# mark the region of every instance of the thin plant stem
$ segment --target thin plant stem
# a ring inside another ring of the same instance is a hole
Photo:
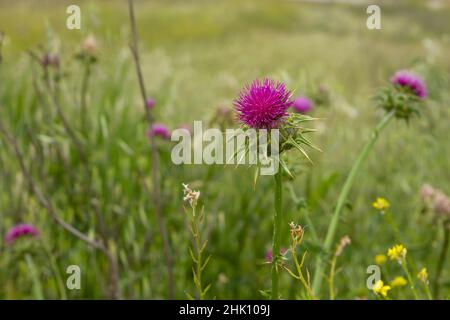
[[[153,198],[155,214],[163,244],[163,253],[165,257],[168,277],[168,293],[169,299],[173,299],[175,293],[173,271],[173,262],[168,233],[165,224],[164,218],[161,212],[160,191],[160,187],[158,175],[159,170],[158,165],[158,151],[155,139],[150,139],[151,149],[151,159],[152,167],[151,171],[152,187],[152,198]],[[146,105],[147,99],[147,95],[142,71],[140,61],[137,27],[134,10],[133,0],[128,0],[128,6],[132,37],[132,43],[130,46],[134,61],[144,108],[146,119],[150,126],[153,122],[153,117]]]
[[[279,299],[279,277],[278,266],[277,266],[280,249],[281,237],[282,215],[282,172],[278,171],[275,175],[275,195],[274,228],[273,233],[272,256],[272,263],[271,274],[272,284],[271,295],[271,299]]]
[[[444,239],[442,245],[441,251],[439,257],[438,264],[437,262],[436,268],[435,275],[433,283],[433,293],[434,297],[438,298],[440,292],[440,288],[439,284],[441,275],[446,259],[449,245],[450,235],[450,220],[448,220],[443,222]]]
[[[198,223],[194,222],[194,230],[195,238],[194,236],[197,255],[196,271],[197,283],[198,295],[200,300],[203,300],[204,298],[202,283],[202,262],[203,264],[202,255],[202,249],[200,237],[200,233],[198,225]],[[194,219],[196,219],[195,214],[195,209],[193,209],[194,211],[193,216],[194,214]]]
[[[296,273],[292,272],[283,262],[281,265],[291,276],[300,281],[301,285],[306,289],[306,295],[308,299],[312,300],[314,299],[311,288],[310,283],[310,279],[308,270],[306,270],[307,278],[303,274],[302,267],[303,267],[307,252],[306,251],[302,254],[300,262],[298,259],[297,252],[297,247],[299,247],[302,241],[304,233],[302,228],[298,225],[296,225],[292,222],[290,223],[291,235],[291,243],[290,250]]]
[[[1,30],[0,33],[0,66],[3,60],[2,54],[2,50],[4,38],[4,34]]]
[[[330,300],[334,300],[335,299],[334,284],[335,269],[336,269],[337,256],[333,254],[333,258],[331,264],[329,280],[329,290]]]
[[[329,252],[331,249],[342,211],[356,176],[358,172],[378,138],[379,134],[393,117],[396,112],[392,111],[384,116],[374,130],[369,140],[365,145],[355,162],[347,178],[341,191],[329,226],[327,232],[323,248],[325,252]],[[321,287],[322,279],[324,272],[324,264],[323,257],[319,256],[316,261],[315,273],[313,281],[313,292],[315,296],[319,296]]]
[[[42,248],[43,248],[46,255],[49,260],[50,265],[55,278],[56,285],[60,293],[60,296],[61,300],[67,300],[67,297],[63,280],[57,264],[54,257],[47,246],[47,244],[42,241]]]
[[[401,266],[407,277],[411,290],[413,293],[415,299],[418,300],[420,299],[415,288],[415,286],[408,267],[406,258],[403,258],[401,262]]]
[[[45,68],[46,74],[44,82],[50,96],[52,102],[57,112],[57,114],[62,123],[65,130],[74,143],[80,157],[83,163],[83,164],[87,165],[88,162],[86,154],[84,149],[83,144],[74,131],[64,113],[58,97],[58,87],[56,83],[52,86],[49,77],[47,73],[47,68]]]
[[[384,213],[388,222],[393,230],[396,241],[401,242],[402,242],[399,229],[396,223],[392,214],[389,210],[389,209]]]
[[[301,262],[299,263],[296,252],[296,246],[291,246],[291,251],[294,263],[298,274],[298,278],[306,290],[308,298],[312,300],[314,298],[310,284],[309,279],[309,273],[307,273],[307,278],[306,280],[303,274],[302,269],[302,268],[306,254],[306,252],[303,254]]]
[[[81,88],[80,103],[80,115],[81,119],[80,119],[82,131],[86,134],[87,134],[88,130],[87,119],[87,96],[89,85],[89,80],[91,72],[91,65],[90,61],[86,61],[85,63],[84,61],[84,71],[83,75]]]
[[[202,283],[202,266],[203,262],[202,257],[202,248],[200,236],[200,232],[198,222],[198,218],[196,217],[195,210],[195,206],[193,209],[193,227],[192,225],[195,245],[196,255],[197,253],[196,264],[196,270],[195,274],[196,274],[197,281],[195,281],[198,292],[198,296],[200,300],[203,300],[204,298]]]
[[[42,284],[40,279],[39,278],[39,274],[31,255],[30,254],[26,254],[25,256],[25,260],[27,264],[29,272],[28,272],[31,279],[33,283],[33,294],[35,299],[38,300],[44,300],[45,298],[44,296]]]
[[[427,282],[428,283],[424,283],[425,290],[428,300],[433,300],[433,298],[429,287],[429,283]]]
[[[192,237],[192,245],[189,249],[189,253],[194,265],[192,269],[194,280],[194,284],[197,291],[197,295],[196,295],[199,300],[204,300],[211,286],[209,283],[204,289],[203,282],[203,272],[212,256],[208,256],[205,260],[203,254],[206,248],[207,240],[203,240],[202,236],[201,231],[202,224],[204,220],[204,209],[201,210],[200,214],[197,214],[196,207],[196,203],[192,202],[191,205],[192,213],[189,217],[189,227]],[[194,298],[188,293],[186,293],[189,298],[192,299]]]

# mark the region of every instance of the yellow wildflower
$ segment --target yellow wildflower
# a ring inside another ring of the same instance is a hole
[[[380,197],[378,197],[372,204],[374,208],[383,212],[383,211],[387,210],[390,206],[389,202],[384,198]]]
[[[406,257],[407,251],[407,249],[401,244],[399,244],[389,249],[387,254],[390,259],[392,260],[396,260],[400,262],[401,262],[402,259]]]
[[[384,285],[384,284],[382,280],[378,280],[372,288],[373,292],[378,295],[383,296],[381,297],[386,298],[389,290],[391,290],[391,287],[387,285]]]
[[[387,260],[387,259],[386,255],[382,254],[379,254],[375,256],[375,261],[377,265],[381,265],[385,263]]]
[[[390,282],[390,285],[393,287],[400,287],[404,286],[408,283],[406,279],[400,276],[399,276],[395,278]]]
[[[428,273],[426,268],[422,268],[420,272],[417,275],[417,276],[422,282],[427,283],[428,283]]]

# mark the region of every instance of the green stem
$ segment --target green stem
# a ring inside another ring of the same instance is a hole
[[[416,300],[420,300],[420,299],[415,289],[415,286],[412,278],[407,265],[407,261],[406,258],[403,258],[401,264],[402,267],[408,279],[408,281],[410,285],[410,287]]]
[[[429,284],[428,283],[424,283],[426,295],[427,295],[428,300],[433,300],[429,286]]]
[[[440,289],[439,286],[439,282],[442,271],[445,263],[449,245],[450,231],[450,221],[446,221],[443,223],[444,233],[444,238],[437,266],[433,283],[433,293],[435,298],[438,299]]]
[[[42,284],[40,279],[39,276],[38,270],[37,270],[32,258],[30,254],[26,254],[25,257],[26,262],[28,267],[30,277],[33,283],[33,290],[34,298],[37,300],[44,300],[44,296]]]
[[[50,251],[50,250],[44,242],[42,242],[42,246],[46,255],[49,260],[52,271],[55,277],[56,284],[58,289],[60,292],[60,296],[61,300],[67,300],[67,297],[63,280],[54,257]]]
[[[390,211],[388,210],[386,210],[385,215],[388,222],[393,230],[396,240],[397,241],[400,243],[402,242],[399,230],[397,225]]]
[[[195,222],[195,231],[194,231],[196,235],[195,237],[195,241],[197,254],[197,258],[196,269],[197,277],[198,285],[197,283],[198,295],[199,299],[202,300],[204,299],[203,293],[202,278],[202,266],[203,262],[202,257],[202,250],[200,242],[200,236],[197,222]]]
[[[336,264],[337,257],[338,256],[334,255],[332,261],[330,271],[329,288],[330,300],[334,300],[335,299],[334,286],[334,280]]]
[[[382,130],[386,125],[394,116],[394,112],[391,111],[384,116],[373,132],[369,141],[365,145],[355,162],[345,182],[338,199],[326,236],[323,248],[325,252],[330,252],[339,221],[341,213],[347,199],[348,194],[352,186],[356,176],[361,166],[367,157]],[[316,261],[315,275],[313,281],[313,292],[316,297],[318,297],[320,293],[322,278],[324,274],[324,264],[323,257],[319,256]]]
[[[81,90],[80,105],[81,126],[83,133],[83,134],[87,134],[88,129],[87,122],[87,94],[89,85],[90,69],[90,62],[88,61],[89,62],[84,62],[84,72],[82,80]]]
[[[280,234],[282,222],[282,182],[281,180],[282,176],[282,172],[278,171],[275,176],[275,202],[274,225],[273,237],[272,256],[272,267],[271,272],[272,282],[271,299],[279,299],[278,287],[279,277],[277,263],[280,250],[281,234]]]

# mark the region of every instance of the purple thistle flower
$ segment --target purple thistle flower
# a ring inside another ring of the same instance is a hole
[[[155,100],[151,98],[147,98],[146,103],[146,107],[151,110],[152,109],[154,108],[155,104]]]
[[[410,71],[406,70],[402,70],[395,73],[391,79],[391,83],[395,85],[400,85],[398,86],[409,88],[415,95],[421,99],[425,99],[427,95],[427,88],[425,83],[421,77],[414,73]]]
[[[11,228],[10,228],[5,237],[5,240],[7,244],[12,244],[14,241],[23,236],[28,235],[35,237],[39,236],[39,231],[33,225],[27,224],[18,224]]]
[[[238,98],[234,102],[239,121],[247,125],[252,128],[265,129],[276,128],[284,119],[288,114],[287,109],[292,105],[291,92],[287,90],[284,84],[280,82],[276,82],[266,77],[262,83],[259,79],[253,81],[250,85],[247,84],[240,93]]]
[[[148,129],[147,134],[149,138],[151,138],[155,136],[158,136],[164,139],[170,139],[171,135],[171,133],[169,129],[163,124],[159,123],[155,123]]]
[[[305,113],[307,113],[311,111],[313,107],[313,104],[311,100],[305,97],[298,97],[294,100],[293,104],[293,108],[296,112],[304,114]]]

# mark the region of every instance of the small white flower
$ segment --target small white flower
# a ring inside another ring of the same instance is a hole
[[[182,184],[184,189],[183,190],[184,195],[183,200],[189,202],[189,204],[193,207],[195,207],[200,196],[200,191],[193,191],[192,188],[191,190],[187,184]]]

